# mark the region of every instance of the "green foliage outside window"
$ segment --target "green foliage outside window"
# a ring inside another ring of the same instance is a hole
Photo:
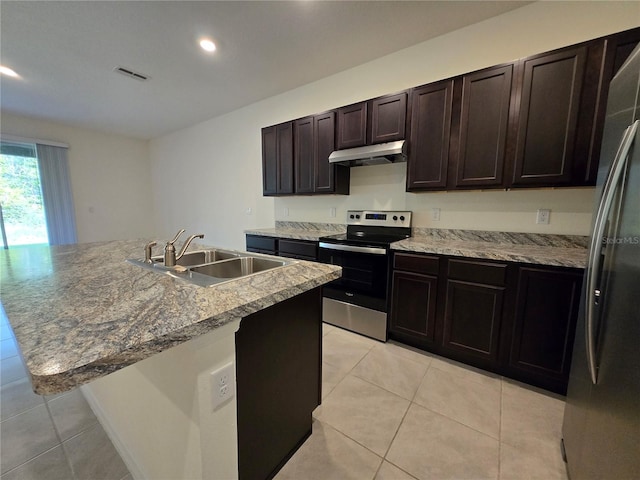
[[[33,157],[9,155],[1,154],[0,159],[0,202],[2,206],[3,215],[9,246],[15,245],[38,243],[48,243],[37,159]]]

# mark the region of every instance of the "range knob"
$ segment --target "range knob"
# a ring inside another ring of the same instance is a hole
[[[351,219],[354,219],[355,217],[352,213],[350,216]]]
[[[399,220],[398,219],[398,218],[395,214],[393,217],[394,222],[395,221]]]
[[[400,219],[403,223],[405,219],[405,217],[404,216],[400,216]]]
[[[360,219],[360,215],[356,215],[356,219]]]

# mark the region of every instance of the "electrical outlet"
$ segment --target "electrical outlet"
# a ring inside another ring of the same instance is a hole
[[[549,224],[550,222],[550,216],[551,210],[549,209],[538,209],[537,212],[536,223],[539,224]]]
[[[252,213],[252,209],[251,207],[247,207],[245,211],[246,215],[251,215]]]
[[[336,216],[336,207],[330,207],[330,217],[335,218]]]
[[[226,365],[215,371],[211,372],[212,398],[213,411],[215,410],[235,396],[235,372],[233,362]]]
[[[440,221],[440,217],[441,209],[439,208],[433,208],[431,209],[432,215],[432,220],[435,221]]]
[[[289,215],[289,209],[288,207],[284,207],[283,210],[283,215],[284,217],[288,217]]]

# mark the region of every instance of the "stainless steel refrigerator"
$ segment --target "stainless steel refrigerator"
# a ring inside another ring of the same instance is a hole
[[[608,99],[596,194],[597,199],[580,313],[577,329],[563,424],[563,447],[569,476],[572,480],[591,479],[640,479],[640,127],[640,47],[636,47],[612,81]]]

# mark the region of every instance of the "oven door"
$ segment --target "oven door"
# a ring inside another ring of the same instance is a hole
[[[323,296],[356,305],[386,313],[388,257],[387,249],[383,247],[353,245],[329,243],[320,241],[319,246],[319,260],[324,263],[342,266],[342,277],[326,285],[323,289]]]

